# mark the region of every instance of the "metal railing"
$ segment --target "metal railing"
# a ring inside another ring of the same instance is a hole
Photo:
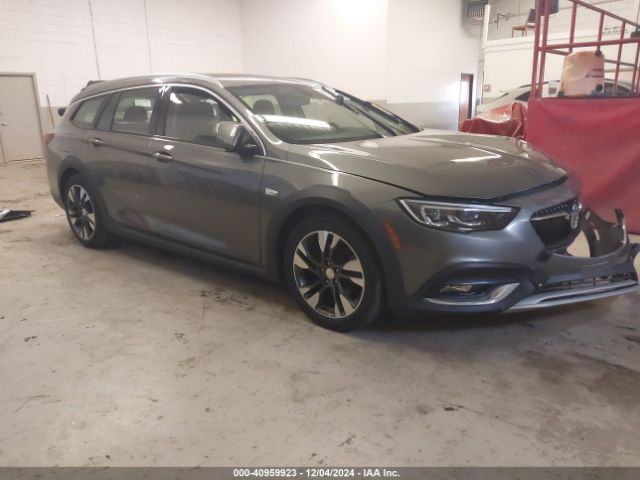
[[[625,37],[626,33],[631,33],[632,29],[640,30],[640,24],[617,15],[581,0],[569,0],[572,4],[571,18],[568,42],[548,44],[551,2],[550,0],[536,0],[536,25],[535,32],[531,98],[542,98],[547,54],[566,56],[572,53],[576,49],[597,47],[597,51],[606,46],[618,46],[617,60],[604,59],[606,63],[615,65],[615,74],[613,86],[613,95],[616,95],[620,74],[622,66],[633,70],[630,92],[631,95],[638,95],[640,88],[640,75],[638,71],[640,56],[640,36]],[[578,15],[579,6],[599,13],[599,23],[596,41],[575,42],[575,36],[576,19]],[[606,17],[620,23],[620,34],[618,39],[603,40],[604,25]],[[622,61],[623,46],[630,44],[636,44],[635,63]]]

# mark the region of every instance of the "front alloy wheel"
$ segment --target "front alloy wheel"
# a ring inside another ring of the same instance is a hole
[[[335,233],[325,230],[311,232],[299,242],[293,258],[293,269],[295,281],[300,294],[311,308],[320,314],[333,318],[343,318],[349,316],[357,309],[361,302],[365,291],[365,280],[361,261],[349,243]]]
[[[344,332],[363,327],[374,321],[381,311],[383,283],[378,261],[372,246],[360,230],[345,218],[328,214],[323,212],[308,216],[293,229],[285,246],[284,265],[284,274],[289,290],[300,307],[314,322],[326,328]]]

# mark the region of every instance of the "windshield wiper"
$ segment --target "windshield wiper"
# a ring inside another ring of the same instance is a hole
[[[390,118],[394,120],[399,124],[404,126],[415,132],[419,132],[420,129],[406,120],[394,113],[369,101],[359,99],[350,95],[340,90],[336,90],[335,92],[340,95],[349,99],[355,103],[364,105],[366,107],[376,111],[385,117]],[[403,134],[404,132],[399,133]]]
[[[350,96],[338,91],[332,91],[325,88],[325,90],[335,96],[335,102],[339,105],[344,107],[359,115],[363,115],[373,122],[375,124],[383,129],[392,136],[397,136],[400,134],[395,131],[390,127],[386,125],[370,115],[366,110],[359,108],[358,103],[353,100]]]

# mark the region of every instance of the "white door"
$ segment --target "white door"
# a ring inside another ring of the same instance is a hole
[[[38,104],[36,97],[33,79],[30,75],[0,75],[0,154],[6,162],[39,158],[43,158],[43,146],[39,119]]]

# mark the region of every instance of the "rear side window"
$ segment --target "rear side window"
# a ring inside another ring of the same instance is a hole
[[[72,123],[82,128],[92,128],[95,124],[96,118],[105,99],[105,96],[87,100],[82,103],[74,115],[72,121]]]
[[[146,135],[150,133],[151,119],[152,113],[160,91],[158,87],[129,90],[121,92],[116,105],[111,128],[113,131]]]

